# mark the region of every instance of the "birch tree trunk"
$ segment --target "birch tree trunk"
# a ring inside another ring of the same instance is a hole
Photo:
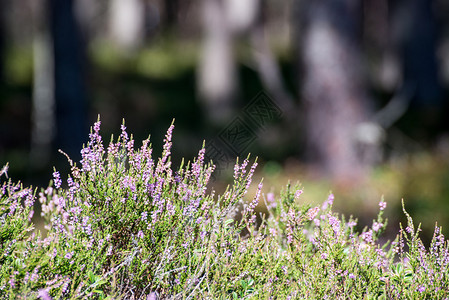
[[[52,146],[54,141],[56,128],[55,113],[54,88],[54,72],[52,43],[46,11],[46,1],[42,0],[34,2],[33,11],[34,20],[33,25],[34,29],[33,40],[33,62],[34,66],[33,70],[34,74],[33,79],[32,120],[31,139],[30,160],[32,168],[36,169],[40,169],[47,166],[51,160],[52,150]]]
[[[198,84],[199,96],[203,103],[209,123],[217,125],[221,125],[228,121],[233,114],[235,98],[237,91],[237,73],[233,50],[233,39],[230,25],[227,19],[224,1],[218,0],[203,0],[202,9],[204,36],[202,56],[198,72]]]
[[[143,44],[145,29],[145,9],[143,1],[139,0],[111,0],[110,6],[109,27],[112,40],[120,49],[126,53],[131,53]]]

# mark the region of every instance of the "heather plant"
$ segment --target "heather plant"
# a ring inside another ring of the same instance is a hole
[[[30,248],[28,242],[34,239],[26,235],[34,229],[31,220],[34,212],[33,207],[35,198],[34,191],[30,188],[25,188],[19,183],[13,183],[10,179],[2,184],[0,192],[0,274],[1,278],[0,287],[0,294],[6,295],[5,286],[8,285],[12,289],[17,286],[17,279],[21,277],[27,268],[23,260]],[[7,176],[8,165],[5,165],[0,172],[0,176]]]
[[[383,215],[387,203],[381,200],[379,204],[379,214],[370,227],[357,231],[357,220],[352,217],[348,219],[332,211],[334,197],[332,192],[321,206],[301,206],[303,190],[300,185],[288,184],[278,197],[271,193],[262,195],[262,182],[258,183],[256,195],[247,195],[258,162],[250,163],[249,157],[234,166],[233,181],[222,194],[217,194],[209,183],[215,165],[204,161],[205,151],[204,146],[192,162],[182,162],[178,169],[173,168],[171,158],[173,124],[167,129],[161,158],[153,158],[149,138],[136,149],[133,137],[128,135],[124,123],[117,139],[112,138],[106,149],[100,133],[99,119],[91,130],[89,141],[81,151],[82,161],[74,162],[67,156],[72,171],[64,180],[56,169],[49,187],[37,192],[8,180],[2,183],[0,198],[0,299],[145,299],[158,295],[162,299],[288,299],[301,298],[314,299],[327,297],[381,299],[445,299],[449,297],[448,288],[449,245],[437,226],[431,245],[426,249],[411,218],[404,209],[408,221],[405,229],[401,228],[397,238],[392,243],[380,244],[378,238],[388,225]],[[35,199],[41,203],[46,233],[35,232],[31,219]],[[255,209],[262,200],[268,209],[268,214],[258,214]],[[6,177],[7,165],[0,175]]]

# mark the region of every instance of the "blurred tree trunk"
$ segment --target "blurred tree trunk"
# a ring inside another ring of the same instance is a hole
[[[198,85],[199,97],[202,101],[205,109],[205,114],[210,124],[218,126],[222,126],[231,119],[234,113],[236,101],[238,94],[238,76],[237,65],[234,55],[234,46],[236,37],[248,34],[250,30],[254,25],[260,13],[261,0],[202,0],[202,13],[204,33],[204,39],[201,60],[198,72]]]
[[[46,0],[39,1],[35,0],[33,8],[33,14],[34,18],[33,27],[33,62],[34,66],[33,71],[33,89],[32,112],[31,148],[30,155],[31,167],[34,169],[43,169],[49,164],[52,153],[51,149],[54,141],[56,128],[54,94],[54,78],[53,57],[52,44],[46,12]]]
[[[251,28],[250,37],[253,53],[253,57],[259,77],[263,86],[274,99],[281,108],[288,122],[292,123],[297,121],[298,116],[298,110],[296,106],[295,100],[286,89],[282,76],[280,67],[277,62],[275,54],[272,51],[268,39],[266,19],[267,9],[266,1],[259,1],[258,5],[258,9],[254,24]]]
[[[144,39],[145,31],[145,7],[143,1],[139,0],[111,0],[110,5],[109,28],[112,40],[119,48],[125,52],[131,53],[140,47]]]
[[[76,17],[74,10],[74,0],[49,0],[50,10],[50,28],[53,44],[54,70],[54,93],[56,109],[56,122],[57,126],[56,137],[56,146],[64,151],[68,154],[75,160],[79,159],[80,155],[80,150],[88,132],[87,127],[87,89],[85,71],[86,65],[85,46]]]
[[[237,73],[233,50],[233,39],[231,30],[226,13],[225,1],[217,0],[203,0],[202,5],[202,11],[204,34],[204,39],[201,60],[198,72],[198,84],[199,96],[202,101],[205,108],[205,113],[210,124],[221,126],[226,122],[228,122],[233,113],[234,107],[234,101],[237,91]]]
[[[400,68],[399,55],[392,38],[393,25],[390,18],[391,14],[391,6],[388,0],[363,0],[364,10],[363,40],[364,47],[363,49],[367,58],[366,61],[369,66],[371,77],[371,82],[374,87],[389,93],[394,93],[400,85],[402,77]]]
[[[419,109],[440,109],[444,101],[443,90],[439,81],[439,68],[436,56],[437,48],[437,44],[439,40],[439,28],[433,11],[434,7],[435,1],[431,0],[411,0],[407,1],[399,1],[397,10],[399,15],[397,22],[402,22],[396,25],[398,28],[398,38],[403,65],[404,85],[413,85],[415,88],[415,94],[411,102]]]
[[[0,7],[4,8],[0,12],[0,89],[4,83],[4,62],[5,56],[4,58],[5,48],[5,11],[4,9],[5,4],[3,0],[0,0]]]
[[[179,0],[164,0],[164,27],[170,29],[171,29],[176,26],[178,22],[179,4]]]
[[[301,37],[301,58],[303,67],[302,88],[302,95],[306,116],[307,154],[320,170],[326,174],[342,180],[360,178],[366,168],[366,163],[360,155],[360,144],[357,138],[357,131],[361,123],[366,120],[367,112],[367,98],[363,79],[360,48],[361,8],[361,1],[339,0],[311,0],[302,2],[303,6],[298,11],[302,16]]]

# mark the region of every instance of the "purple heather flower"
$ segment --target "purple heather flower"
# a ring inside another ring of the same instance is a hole
[[[51,257],[54,258],[57,256],[57,249],[55,248],[53,248],[53,253],[52,251]]]
[[[287,243],[290,244],[293,242],[293,235],[292,228],[289,226],[288,225],[286,230],[287,232]]]
[[[57,171],[56,171],[53,173],[54,181],[55,188],[59,189],[61,186],[62,182],[60,177],[60,173]]]
[[[58,281],[59,277],[57,274],[56,277],[51,280],[46,282],[46,285],[49,286],[53,285]]]
[[[332,206],[334,199],[334,195],[331,193],[328,197],[328,199],[324,202],[322,206],[322,210],[326,210],[329,206]]]
[[[142,211],[141,217],[141,221],[146,222],[147,218],[147,213],[145,210],[143,213]]]
[[[249,220],[250,225],[251,224],[254,224],[256,220],[256,216],[254,213]]]
[[[240,167],[241,172],[241,176],[242,175],[246,174],[246,168],[249,162],[248,158],[246,158]]]
[[[15,279],[12,275],[9,281],[9,285],[10,283],[11,288],[15,288]]]
[[[375,250],[377,254],[381,257],[385,257],[386,253],[380,248],[378,248]]]
[[[127,142],[129,138],[128,139],[128,135],[126,131],[126,127],[123,123],[121,126],[121,137],[124,143],[126,143]]]
[[[328,258],[328,254],[326,253],[322,253],[321,255],[321,259],[325,260],[326,259]]]
[[[294,195],[295,200],[299,200],[300,195],[303,193],[303,192],[302,188],[301,190],[297,190]]]
[[[374,222],[372,226],[372,228],[374,232],[378,232],[382,227],[383,225],[382,223]]]
[[[139,231],[137,235],[141,240],[144,236],[143,232],[140,230]]]
[[[269,209],[269,210],[276,207],[277,205],[277,204],[274,193],[271,193],[271,192],[266,195],[267,201],[268,202],[267,209]]]
[[[255,196],[249,205],[248,210],[249,213],[252,213],[256,207],[258,205],[261,192],[263,185],[264,184],[260,183],[259,182],[258,189]]]
[[[421,285],[418,289],[419,292],[421,293],[425,291],[426,289],[425,285]]]
[[[67,280],[64,284],[61,291],[63,295],[66,294],[67,291],[69,286],[70,280]]]
[[[28,193],[25,200],[25,206],[30,207],[34,206],[35,198],[32,193],[31,190],[28,190]]]
[[[379,206],[381,211],[385,209],[387,205],[387,204],[383,199],[379,202]]]
[[[95,121],[93,128],[95,133],[98,134],[100,130],[101,122],[99,119],[96,123]]]
[[[287,215],[290,219],[291,220],[293,221],[295,218],[295,210],[292,208],[290,208],[287,214]]]
[[[163,150],[162,157],[159,161],[157,168],[157,173],[159,173],[165,168],[165,164],[167,160],[170,155],[171,151],[172,141],[171,143],[172,138],[172,134],[174,127],[174,125],[172,124],[167,131],[166,135],[165,136]]]
[[[92,234],[92,229],[91,224],[88,224],[85,228],[84,226],[84,231],[87,235],[91,236]]]
[[[120,144],[111,142],[110,143],[107,150],[108,152],[108,156],[111,157],[116,157],[119,150]],[[108,168],[111,169],[112,167],[112,165],[108,165]]]
[[[267,200],[270,204],[271,203],[275,202],[275,198],[274,193],[271,193],[271,192],[267,194]]]
[[[33,274],[32,272],[30,279],[32,283],[33,282],[37,281],[37,280],[39,277],[38,273],[39,271],[40,266],[38,266],[33,270]]]
[[[355,279],[356,278],[354,274],[352,273],[351,273],[347,276],[351,279]]]
[[[124,188],[128,188],[130,189],[132,193],[134,193],[136,192],[136,188],[135,181],[134,177],[130,176],[125,176],[122,182],[123,189]]]
[[[233,254],[231,252],[228,248],[225,252],[226,256],[229,257]]]
[[[74,253],[73,251],[71,252],[66,253],[66,255],[64,257],[67,259],[71,259]]]
[[[100,145],[102,140],[102,138],[100,134],[99,134],[101,122],[100,121],[96,121],[98,122],[95,122],[93,128],[94,132],[89,134],[90,142],[89,141],[89,146],[95,146],[95,144]],[[102,147],[101,145],[101,149],[102,151]]]
[[[203,148],[199,151],[198,156],[198,157],[192,166],[192,172],[195,177],[198,178],[201,173],[201,169],[203,165],[204,162],[205,148]]]
[[[134,151],[134,140],[133,139],[129,140],[126,144],[126,147],[128,152],[130,156],[133,155]]]
[[[252,178],[254,174],[256,168],[258,164],[257,162],[254,162],[253,165],[252,165],[247,177],[247,183],[245,188],[245,192],[247,191],[252,181]]]
[[[176,171],[174,175],[174,178],[175,182],[179,184],[182,180],[181,176],[180,176],[178,171]]]
[[[317,205],[316,207],[312,208],[310,208],[307,212],[307,219],[310,221],[312,221],[317,215],[320,209]]]
[[[91,249],[93,245],[94,240],[93,239],[92,237],[89,241],[90,242],[85,243],[85,247],[88,249]]]
[[[31,210],[29,213],[28,217],[28,221],[32,221],[31,220],[34,214],[34,210]]]
[[[350,229],[351,228],[357,225],[357,222],[356,222],[352,220],[353,221],[348,222],[347,225]]]
[[[17,201],[16,201],[12,203],[9,208],[10,209],[10,213],[9,211],[8,216],[12,216],[15,212],[15,209],[16,211],[18,205],[19,205]]]
[[[332,227],[335,233],[337,233],[339,231],[340,227],[340,220],[336,217],[331,215],[327,218],[329,219],[329,223]]]
[[[158,300],[159,298],[158,293],[156,292],[152,292],[147,296],[146,300]]]
[[[372,243],[373,241],[372,234],[372,230],[370,230],[361,234],[362,239],[367,243]]]
[[[156,223],[158,219],[158,211],[156,210],[154,211],[152,211],[151,215],[152,223],[155,224],[156,224]]]
[[[166,208],[169,215],[171,216],[175,215],[176,211],[175,212],[175,208],[174,206],[170,200],[169,198],[168,201]]]
[[[47,291],[43,289],[44,290],[40,290],[38,293],[38,298],[42,299],[43,300],[52,300],[52,299],[49,295]]]
[[[234,166],[234,176],[233,174],[234,180],[237,180],[239,176],[240,168],[237,162]]]

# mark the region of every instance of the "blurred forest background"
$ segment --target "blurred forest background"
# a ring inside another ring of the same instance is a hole
[[[264,177],[265,192],[277,192],[289,179],[303,183],[305,202],[313,203],[323,201],[331,189],[336,195],[336,210],[361,217],[361,224],[372,224],[382,194],[389,204],[388,215],[392,230],[397,230],[401,218],[400,199],[404,197],[407,208],[418,223],[422,221],[425,234],[430,235],[435,222],[449,228],[449,40],[449,2],[445,0],[77,0],[0,0],[0,164],[10,163],[9,177],[38,187],[47,185],[54,167],[68,173],[67,160],[56,150],[61,149],[79,161],[81,146],[87,141],[90,125],[101,115],[103,138],[118,133],[123,117],[129,130],[138,142],[150,135],[156,154],[161,152],[163,135],[175,117],[174,162],[195,156],[205,140],[215,152],[208,157],[221,162],[215,183],[218,187],[232,178],[232,163],[236,157],[245,158],[249,153],[260,158],[257,178]]]

